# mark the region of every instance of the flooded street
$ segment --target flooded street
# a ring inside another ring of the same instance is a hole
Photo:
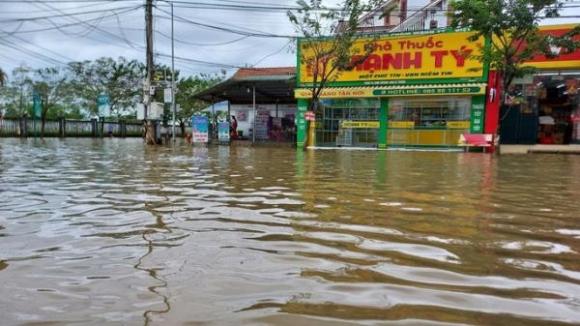
[[[58,325],[62,324],[117,325],[264,325],[447,324],[514,325],[580,324],[580,156],[546,155],[502,156],[434,152],[320,151],[297,152],[292,148],[166,147],[144,147],[140,139],[92,139],[40,140],[0,139],[0,312],[2,325]]]

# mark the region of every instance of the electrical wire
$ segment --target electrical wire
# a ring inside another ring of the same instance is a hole
[[[97,13],[106,13],[111,11],[111,9],[101,9],[97,10],[87,11],[82,12],[78,12],[70,13],[62,12],[59,14],[47,16],[40,16],[24,18],[20,18],[8,19],[0,20],[0,23],[9,23],[20,22],[24,21],[25,22],[41,20],[45,20],[63,17],[71,17],[75,16],[92,14]],[[37,2],[30,2],[31,4],[36,3],[44,3],[41,1]],[[131,7],[120,7],[119,9],[126,9]],[[59,8],[56,10],[60,12]],[[138,6],[142,8],[142,5]]]
[[[66,65],[66,63],[57,59],[51,57],[27,48],[23,47],[18,44],[13,42],[6,39],[1,39],[0,44],[10,49],[12,49],[24,54],[28,55],[30,57],[43,61],[52,65]]]
[[[286,42],[281,48],[271,53],[266,55],[253,64],[252,67],[254,67],[256,66],[265,60],[279,53],[286,48],[287,48],[291,45],[292,41],[291,39],[290,41]]]
[[[208,47],[229,45],[243,40],[249,38],[249,36],[243,36],[233,40],[216,43],[201,43],[191,42],[179,39],[174,37],[174,40],[179,43],[195,46]],[[157,30],[155,32],[160,35],[170,40],[171,40],[171,36],[167,34]],[[139,29],[143,31],[145,30],[143,29]]]
[[[72,23],[62,24],[57,27],[53,26],[54,27],[46,27],[34,29],[24,30],[17,30],[13,32],[10,32],[10,34],[19,34],[34,33],[47,31],[62,28],[74,26],[100,20],[101,19],[109,18],[114,16],[117,14],[122,14],[134,11],[143,7],[141,5],[134,7],[128,7],[127,9],[119,11],[115,9],[113,10],[109,10],[113,13],[104,16],[83,20],[85,21],[79,21]]]
[[[14,38],[22,42],[23,42],[45,51],[51,53],[56,56],[68,61],[72,61],[74,60],[61,54],[44,47],[40,46],[29,41],[21,37],[14,35],[8,35],[6,36]],[[0,33],[7,34],[7,33],[0,29]]]
[[[60,28],[60,26],[51,19],[46,20],[49,22],[55,27],[62,33],[69,36],[78,37],[86,36],[91,33],[94,29],[95,28],[89,27],[83,31],[72,33]],[[45,12],[47,8],[52,11],[56,10],[57,12],[60,11],[48,4],[44,3],[43,3],[37,0],[33,3],[36,7],[40,8],[41,4],[45,9],[44,8]],[[97,21],[95,25],[97,26],[101,23],[103,19],[104,14],[99,21]],[[71,17],[66,17],[67,21],[76,21]]]
[[[208,29],[231,33],[246,36],[260,37],[283,38],[295,38],[298,36],[288,35],[280,35],[262,32],[251,32],[239,30],[213,25],[203,23],[195,21],[176,15],[174,15],[174,19],[179,22],[186,23],[200,27],[204,27]],[[161,9],[157,9],[167,14],[171,14],[166,11]],[[168,19],[169,18],[160,15],[160,18]]]

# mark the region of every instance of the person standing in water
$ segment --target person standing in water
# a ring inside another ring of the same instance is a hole
[[[233,139],[237,139],[237,130],[238,124],[236,118],[232,114],[230,124],[230,138]]]

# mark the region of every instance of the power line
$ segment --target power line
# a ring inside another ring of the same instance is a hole
[[[74,16],[91,14],[98,13],[106,13],[111,11],[113,9],[102,9],[89,11],[69,13],[61,12],[59,9],[53,8],[61,13],[57,15],[23,18],[8,19],[0,20],[0,23],[26,22],[30,21],[45,20],[62,17],[69,17]],[[134,7],[119,7],[118,9],[123,9],[132,8]],[[41,1],[36,2],[30,2],[31,4],[36,3],[45,3]]]
[[[90,34],[94,28],[90,27],[89,27],[83,31],[74,33],[67,32],[66,30],[60,28],[58,24],[53,21],[52,19],[48,19],[48,23],[49,22],[54,26],[62,33],[68,36],[75,36],[73,37],[82,36],[86,36]],[[45,3],[41,3],[41,2],[37,0],[37,3],[33,3],[36,7],[40,8],[40,4],[41,5],[46,8],[47,8],[51,11],[64,12],[62,11],[57,9]],[[69,21],[78,21],[72,18],[74,17],[67,17],[65,18]],[[97,20],[96,25],[98,25],[103,19],[104,14],[98,22]]]
[[[44,13],[47,11],[43,9],[44,10],[29,11],[31,10],[21,11],[9,11],[3,10],[0,14],[14,15],[15,14],[27,14]],[[72,8],[63,8],[63,10],[74,9],[86,8],[98,6],[102,6],[104,4],[100,3],[94,3],[84,6],[79,6]],[[30,1],[26,1],[27,3],[32,4],[43,4],[46,2],[40,1],[33,1],[35,2]]]
[[[20,30],[18,29],[12,32],[8,32],[11,34],[19,34],[32,33],[41,32],[58,29],[68,27],[84,24],[95,21],[115,16],[116,15],[134,11],[143,7],[140,5],[136,7],[128,7],[127,9],[121,10],[114,9],[110,10],[112,13],[108,15],[103,16],[84,20],[85,21],[78,21],[73,23],[63,24],[57,26],[40,28],[27,30]]]
[[[174,39],[176,42],[188,45],[204,47],[219,46],[229,45],[243,40],[249,38],[249,36],[244,36],[228,41],[227,41],[215,43],[201,43],[191,42],[179,39],[174,37]],[[168,39],[171,39],[171,36],[156,29],[155,33],[160,35]],[[141,30],[142,32],[142,29],[138,29]]]
[[[59,57],[65,60],[72,61],[74,60],[61,54],[44,47],[40,46],[29,41],[25,39],[15,35],[6,35],[8,36],[16,39],[20,41],[31,45],[35,47],[51,53],[54,55]],[[1,30],[0,29],[0,33],[2,33],[7,34],[7,33]]]
[[[188,58],[177,56],[175,56],[175,59],[181,61],[192,63],[200,64],[202,65],[215,66],[225,68],[244,68],[241,66],[228,64],[213,62],[195,59]],[[169,58],[172,56],[164,53],[156,52],[156,55],[163,57],[167,57]]]
[[[33,58],[43,61],[52,65],[56,64],[57,65],[66,65],[66,63],[59,60],[27,48],[23,47],[18,44],[13,42],[6,39],[0,40],[0,45],[2,42],[4,46],[17,51],[25,54]]]
[[[245,36],[261,37],[282,38],[295,38],[298,36],[286,35],[280,35],[262,32],[252,32],[239,30],[213,25],[203,23],[191,20],[180,16],[174,15],[174,18],[178,21],[185,23],[214,30],[222,31]],[[158,9],[159,10],[167,14],[166,10]],[[159,17],[167,20],[167,17],[161,16]]]
[[[279,53],[286,48],[292,43],[292,40],[291,40],[286,43],[279,49],[271,53],[266,55],[253,64],[252,67],[254,67],[256,66],[268,58],[269,58]]]

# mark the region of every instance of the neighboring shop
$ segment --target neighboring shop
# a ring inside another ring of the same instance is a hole
[[[256,117],[255,124],[257,140],[278,140],[283,139],[294,140],[295,125],[296,104],[262,104],[256,105]],[[237,124],[237,131],[239,138],[251,137],[254,126],[254,112],[252,104],[231,104],[230,109],[231,116],[236,118]]]
[[[535,56],[528,64],[539,69],[536,74],[516,80],[507,92],[509,104],[501,110],[501,143],[506,144],[552,144],[557,145],[580,144],[580,95],[578,89],[580,85],[580,49],[572,53],[560,55],[554,58],[547,58],[542,55]],[[557,37],[569,31],[574,25],[543,26],[540,31]],[[557,54],[562,49],[553,49]]]
[[[231,130],[231,140],[273,142],[294,142],[296,135],[295,117],[296,113],[296,104],[293,94],[295,82],[295,67],[272,67],[270,68],[241,68],[230,78],[218,84],[195,95],[195,98],[211,103],[227,101],[228,109],[227,115]]]
[[[473,42],[466,40],[472,33],[463,31],[456,32],[387,34],[377,39],[361,39],[354,44],[354,52],[364,53],[364,47],[372,44],[374,51],[363,59],[353,55],[354,69],[335,74],[321,93],[319,106],[315,113],[314,131],[309,134],[314,138],[313,145],[323,147],[435,147],[456,147],[461,133],[482,133],[484,126],[487,69],[479,61],[471,60],[466,56],[477,54],[484,45],[483,39]],[[311,41],[300,40],[298,44],[298,72],[295,96],[298,101],[297,113],[298,147],[303,146],[308,134],[306,117],[313,114],[307,114],[313,78],[313,67],[308,62]]]

